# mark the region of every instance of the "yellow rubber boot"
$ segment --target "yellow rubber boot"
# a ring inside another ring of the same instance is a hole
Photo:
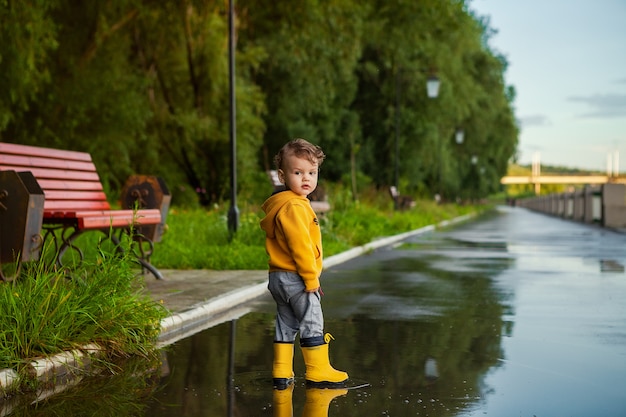
[[[346,389],[331,389],[307,388],[306,393],[306,400],[304,406],[302,417],[328,417],[329,406],[331,401],[338,396],[344,395],[349,391]]]
[[[294,351],[294,344],[286,342],[274,342],[274,350],[273,369],[272,374],[274,387],[278,389],[284,389],[294,381],[293,363]]]
[[[348,373],[334,369],[330,363],[329,358],[329,341],[334,338],[328,333],[326,333],[322,344],[317,346],[301,346],[304,360],[306,367],[305,376],[307,383],[317,385],[329,387],[335,385],[340,385],[348,379]]]
[[[283,389],[274,389],[273,394],[273,410],[274,408],[273,417],[293,417],[293,411],[292,394],[294,389],[294,385],[290,384]]]

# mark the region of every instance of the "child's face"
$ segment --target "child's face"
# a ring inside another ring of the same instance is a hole
[[[290,190],[301,196],[307,196],[314,191],[317,186],[318,178],[318,164],[312,162],[305,158],[300,158],[294,155],[287,155],[284,159],[284,169],[278,169],[279,178],[286,186]]]

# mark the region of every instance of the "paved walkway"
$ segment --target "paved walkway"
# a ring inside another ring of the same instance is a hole
[[[156,280],[150,275],[146,275],[145,279],[147,291],[154,300],[163,304],[172,314],[161,322],[162,330],[159,339],[159,346],[164,346],[225,321],[240,317],[250,311],[246,306],[247,302],[268,293],[267,288],[267,271],[243,270],[232,271],[200,270],[161,270],[164,280]]]
[[[202,270],[161,270],[164,280],[156,280],[150,275],[146,275],[145,279],[147,291],[153,299],[164,304],[172,314],[161,322],[162,329],[158,342],[158,346],[165,346],[222,322],[238,318],[251,311],[247,302],[265,295],[270,296],[267,287],[267,271],[248,270],[230,271]],[[99,351],[99,346],[93,345],[32,362],[30,372],[43,384],[49,385],[61,379],[70,378],[73,372],[78,368],[89,366],[90,356]],[[405,233],[379,239],[364,245],[324,259],[324,268],[329,268],[378,248],[398,243],[412,236],[432,231],[439,227],[447,226],[470,219],[473,215],[467,215],[436,225],[428,226]],[[12,369],[1,369],[0,374],[0,393],[9,392],[21,381],[18,373]],[[43,392],[38,395],[41,399],[53,394]],[[0,413],[2,416],[2,408],[0,403]]]
[[[204,270],[161,270],[164,280],[157,280],[146,274],[147,289],[154,300],[162,302],[173,314],[162,321],[162,330],[159,340],[159,346],[164,346],[225,321],[235,319],[251,311],[247,302],[264,295],[270,296],[267,287],[267,271],[250,270],[226,271]],[[394,244],[415,235],[433,231],[436,227],[432,225],[405,233],[378,239],[363,246],[357,247],[337,255],[325,258],[324,267],[328,268],[359,256],[377,248]],[[472,216],[468,215],[440,223],[438,228],[467,220]]]

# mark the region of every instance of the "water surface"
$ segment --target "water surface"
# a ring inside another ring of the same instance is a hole
[[[2,416],[39,416],[58,415],[187,417],[214,416],[236,417],[417,416],[626,416],[626,235],[514,208],[502,208],[488,215],[453,228],[413,237],[394,247],[388,247],[326,270],[322,279],[326,329],[337,338],[330,344],[331,362],[339,369],[347,371],[355,383],[370,382],[369,388],[346,391],[318,391],[306,389],[301,352],[296,348],[295,367],[297,378],[293,391],[278,392],[271,389],[271,373],[274,306],[269,296],[254,302],[254,312],[201,332],[167,348],[161,371],[134,361],[121,375],[103,375],[76,382],[76,389],[42,391],[19,402],[4,404]]]
[[[367,381],[372,387],[319,397],[307,390],[302,380],[304,369],[300,352],[296,349],[295,368],[298,378],[292,395],[276,396],[270,387],[274,304],[269,299],[258,301],[256,312],[208,330],[180,342],[168,352],[168,371],[158,392],[151,398],[146,416],[284,416],[293,410],[293,416],[408,416],[419,415],[440,416],[507,415],[532,416],[626,416],[626,282],[626,235],[517,209],[501,208],[496,212],[456,228],[414,237],[393,248],[386,248],[325,271],[322,282],[327,330],[337,338],[330,345],[331,359],[336,368],[346,370],[356,382]],[[311,402],[321,401],[317,414],[311,414]]]

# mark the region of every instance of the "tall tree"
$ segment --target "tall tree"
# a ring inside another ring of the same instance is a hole
[[[265,151],[261,154],[262,162],[266,169],[270,167],[271,157],[283,143],[295,137],[303,137],[324,147],[330,154],[324,165],[324,177],[336,180],[349,170],[350,143],[349,136],[359,136],[358,125],[350,107],[356,93],[357,81],[354,73],[361,51],[361,42],[366,5],[359,1],[349,0],[325,1],[307,0],[295,2],[256,1],[238,1],[245,17],[241,40],[244,49],[254,46],[264,49],[267,57],[254,74],[254,80],[265,92],[268,111],[266,117]]]
[[[464,0],[307,0],[289,2],[238,0],[236,4],[237,163],[240,191],[257,203],[263,196],[263,170],[271,168],[271,157],[286,140],[301,136],[321,145],[329,156],[323,167],[323,179],[366,178],[381,186],[393,183],[397,166],[404,192],[427,195],[438,193],[450,197],[494,191],[516,149],[518,130],[514,116],[514,89],[504,84],[505,60],[488,47],[489,21],[470,13]],[[221,202],[229,193],[229,96],[227,8],[224,0],[112,0],[105,2],[77,2],[69,0],[33,0],[29,2],[0,1],[0,140],[90,151],[111,191],[118,191],[127,175],[135,172],[161,174],[174,189],[174,203],[184,195],[205,205]],[[425,79],[434,72],[442,81],[438,99],[426,98]],[[456,144],[453,134],[458,127],[466,132],[464,144]],[[479,162],[471,164],[473,154]]]
[[[48,55],[57,48],[58,43],[56,39],[57,25],[51,17],[49,12],[57,6],[57,2],[53,0],[36,0],[28,2],[0,0],[0,138],[4,138],[3,132],[9,124],[23,117],[24,112],[28,110],[32,101],[50,79],[50,72],[47,66]]]

